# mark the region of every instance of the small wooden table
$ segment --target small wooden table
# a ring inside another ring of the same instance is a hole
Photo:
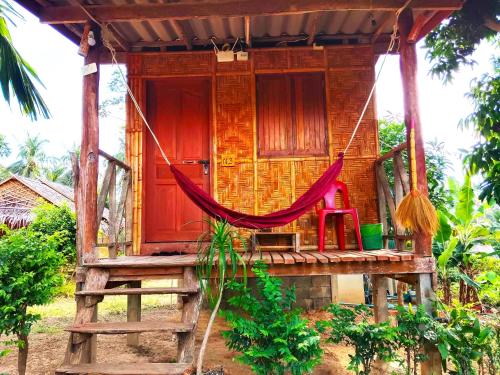
[[[292,250],[298,253],[300,252],[300,234],[296,232],[253,232],[251,236],[252,247],[252,251],[288,251]]]

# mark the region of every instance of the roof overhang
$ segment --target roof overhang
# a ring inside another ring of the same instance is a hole
[[[85,24],[95,18],[101,23],[109,24],[117,47],[121,51],[202,49],[211,48],[213,39],[218,44],[234,42],[238,38],[246,43],[247,47],[274,47],[278,45],[346,44],[385,42],[392,30],[396,11],[405,5],[413,11],[414,22],[413,37],[416,42],[455,10],[461,9],[463,0],[413,0],[408,3],[404,0],[203,0],[168,0],[155,3],[146,3],[140,0],[16,0],[38,17],[40,21],[52,26],[75,42],[79,42]]]

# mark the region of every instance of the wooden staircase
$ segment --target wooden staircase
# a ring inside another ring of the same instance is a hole
[[[66,329],[70,334],[64,364],[54,374],[137,375],[182,375],[190,373],[194,359],[195,334],[202,300],[202,294],[195,274],[194,267],[182,267],[179,276],[183,280],[183,285],[179,287],[140,288],[140,280],[148,279],[148,273],[137,270],[135,279],[117,281],[110,277],[110,270],[104,263],[101,267],[93,264],[85,269],[84,281],[78,282],[76,291],[77,309],[74,324]],[[169,332],[177,336],[177,363],[97,363],[95,354],[96,340],[97,335],[112,335],[127,334],[127,342],[133,345],[138,343],[138,334],[145,332]],[[140,321],[140,314],[135,311],[130,314],[132,300],[132,310],[140,308],[140,295],[176,294],[182,298],[182,315],[180,321],[176,322],[166,321]],[[129,308],[127,322],[97,322],[97,306],[104,296],[124,295],[128,296]],[[129,287],[118,287],[127,283]]]

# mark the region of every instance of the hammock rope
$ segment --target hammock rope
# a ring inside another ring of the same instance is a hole
[[[195,184],[170,162],[156,135],[148,121],[128,83],[124,73],[117,61],[115,49],[110,40],[113,35],[109,24],[102,24],[78,1],[80,7],[101,29],[102,44],[110,51],[112,65],[118,69],[121,78],[129,96],[137,112],[148,130],[161,153],[162,157],[170,168],[179,186],[196,205],[212,217],[225,220],[235,226],[256,229],[270,228],[287,224],[301,216],[322,199],[342,170],[344,156],[349,149],[360,127],[374,93],[384,65],[388,55],[393,51],[399,39],[398,34],[398,20],[400,15],[412,0],[407,0],[404,5],[395,12],[395,19],[390,41],[368,96],[350,138],[343,151],[339,153],[337,161],[332,164],[316,182],[288,208],[263,215],[257,215],[247,214],[232,210],[221,205],[206,192]]]

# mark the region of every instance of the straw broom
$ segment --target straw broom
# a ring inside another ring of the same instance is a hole
[[[410,147],[411,183],[411,187],[410,191],[399,204],[396,211],[396,221],[398,225],[410,230],[414,233],[417,232],[426,234],[432,236],[437,232],[438,226],[438,220],[436,210],[426,195],[419,191],[417,185],[416,159],[415,152],[415,128],[414,121],[412,118],[410,128]]]

